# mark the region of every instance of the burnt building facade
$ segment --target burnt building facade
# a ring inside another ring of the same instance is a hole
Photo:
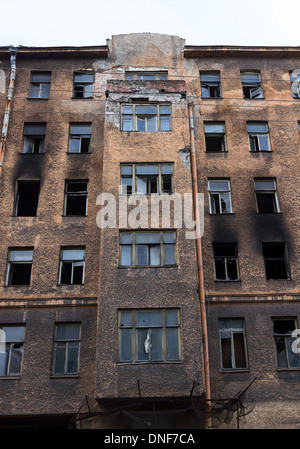
[[[2,123],[0,196],[1,200],[0,333],[0,427],[155,428],[202,428],[206,427],[299,428],[300,361],[295,330],[300,327],[299,288],[299,94],[297,78],[300,48],[189,46],[177,36],[145,33],[113,36],[103,47],[0,48],[0,103]],[[195,213],[195,185],[201,198],[201,238],[193,233]]]

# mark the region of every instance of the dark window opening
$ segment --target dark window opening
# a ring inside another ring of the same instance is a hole
[[[37,212],[38,203],[40,186],[39,182],[29,182],[18,181],[18,188],[15,209],[15,216],[36,216]]]
[[[74,75],[74,79],[73,98],[91,98],[93,97],[94,75],[95,74],[87,73],[75,73]]]
[[[278,319],[273,319],[273,333],[275,342],[277,361],[277,368],[300,368],[299,344],[296,344],[297,337],[293,337],[293,331],[297,328],[296,319],[289,319],[282,318]],[[297,346],[298,351],[295,351],[295,346]]]
[[[206,152],[222,152],[226,151],[225,128],[225,123],[210,122],[212,123],[205,123],[204,126],[205,138]]]
[[[258,212],[263,213],[273,213],[277,212],[276,207],[276,203],[275,199],[274,194],[270,193],[257,193],[256,196],[257,198]]]
[[[220,98],[221,96],[220,83],[220,76],[219,72],[202,72],[201,74],[200,72],[201,88],[202,98]]]
[[[76,248],[63,249],[61,253],[60,276],[59,283],[69,285],[78,285],[84,283],[85,249],[81,247]]]
[[[244,329],[244,321],[241,319],[223,319],[219,321],[219,333],[221,345],[222,365],[222,369],[243,369],[247,368],[247,361],[245,340]]]
[[[66,183],[65,202],[65,215],[86,216],[87,212],[87,200],[88,196],[87,187],[87,182],[75,182],[71,181]]]
[[[29,124],[25,124],[24,129],[23,153],[29,153],[34,154],[43,153],[44,149],[45,136],[46,132],[46,124],[31,123]]]
[[[266,277],[268,279],[289,279],[289,276],[287,266],[285,250],[285,243],[263,243],[263,254],[265,263]]]
[[[239,278],[237,252],[236,244],[213,244],[214,249],[215,271],[215,276],[216,280],[227,280],[225,281],[234,280],[238,280]]]
[[[262,90],[260,74],[256,72],[243,72],[241,75],[243,91],[243,94],[244,98],[263,98],[263,92]]]
[[[10,250],[9,254],[7,275],[6,280],[6,284],[11,286],[16,285],[30,285],[32,267],[33,249],[19,249],[17,250]]]

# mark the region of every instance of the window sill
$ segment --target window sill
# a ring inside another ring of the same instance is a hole
[[[147,265],[131,266],[124,266],[118,265],[118,268],[121,269],[144,269],[146,268],[151,269],[168,268],[178,268],[178,266],[177,264],[173,264],[171,265],[167,265],[151,266]]]
[[[206,149],[205,153],[208,154],[226,154],[227,156],[228,152],[229,151],[214,150],[216,151],[207,151]]]
[[[225,98],[220,96],[218,97],[201,97],[202,100],[221,100]]]
[[[47,98],[30,97],[27,97],[27,100],[32,100],[45,101],[49,100],[49,97]]]
[[[235,212],[219,213],[211,213],[210,211],[210,216],[220,216],[227,215],[232,216],[230,215],[235,215]]]
[[[257,212],[257,215],[282,215],[282,212]]]
[[[224,282],[225,283],[237,283],[242,281],[239,279],[233,280],[229,279],[227,280],[219,279],[215,279],[215,282],[220,283]]]
[[[91,154],[91,151],[87,152],[71,152],[67,151],[66,153],[69,155],[80,155],[85,154],[83,155],[87,154]]]
[[[265,100],[265,97],[254,98],[248,97],[243,97],[244,100]]]
[[[26,287],[27,288],[31,287],[31,284],[26,284],[24,285],[4,285],[4,287],[13,288],[22,288]]]
[[[95,98],[93,97],[81,97],[83,98],[75,97],[71,97],[72,100],[92,100]]]
[[[62,215],[62,217],[66,218],[70,217],[71,218],[85,218],[88,216],[86,215]]]
[[[57,287],[76,287],[76,286],[80,287],[86,285],[83,283],[81,284],[57,284]]]
[[[263,154],[268,153],[273,153],[273,150],[260,150],[256,151],[250,150],[248,151],[252,154],[256,154],[265,153]]]
[[[181,364],[184,362],[181,360],[167,361],[161,360],[163,361],[137,361],[121,362],[117,362],[117,366],[124,366],[141,365],[148,365],[167,364]]]
[[[52,374],[50,375],[50,379],[60,379],[75,378],[79,378],[79,373],[75,374],[64,374],[66,375],[62,374]]]
[[[280,372],[300,372],[300,367],[298,368],[277,368],[277,371]]]
[[[19,376],[0,376],[0,381],[3,380],[19,380],[21,379],[21,375],[17,375]]]
[[[21,151],[17,152],[21,155],[31,155],[29,156],[36,155],[42,155],[45,153],[43,152],[34,153],[20,152]]]
[[[249,373],[250,371],[250,369],[248,368],[239,368],[241,369],[237,368],[227,369],[222,368],[221,371],[222,374],[231,373],[233,374],[238,373]]]

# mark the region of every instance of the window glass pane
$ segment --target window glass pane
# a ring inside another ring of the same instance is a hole
[[[132,241],[132,234],[129,232],[123,232],[125,233],[120,233],[120,243],[127,244],[125,243],[129,243],[129,245]]]
[[[131,312],[121,312],[121,317],[120,326],[131,326],[131,316],[132,316]]]
[[[162,323],[161,311],[156,311],[146,312],[140,311],[142,312],[137,312],[137,325],[140,326],[148,326],[161,325]]]
[[[160,245],[156,245],[154,246],[150,246],[149,250],[149,265],[153,266],[157,266],[160,265]]]
[[[132,360],[131,349],[131,329],[121,329],[120,338],[120,361],[130,361]]]
[[[146,119],[142,117],[137,117],[137,131],[142,131],[140,132],[146,131]]]
[[[10,357],[10,362],[8,375],[19,375],[21,371],[21,366],[23,349],[23,345],[19,343],[15,343],[17,344],[12,345]]]
[[[69,142],[69,152],[72,153],[80,153],[81,149],[81,142],[80,138],[72,137]]]
[[[64,374],[65,368],[66,347],[66,343],[57,343],[55,344],[54,355],[54,368],[53,370],[55,374]]]
[[[68,353],[67,372],[68,374],[77,373],[78,371],[79,350],[79,342],[70,342],[68,345]]]
[[[149,360],[150,342],[150,330],[146,329],[138,329],[137,332],[137,360],[140,361],[144,361]]]
[[[251,132],[256,133],[254,132],[261,133],[268,132],[268,127],[266,123],[248,123],[247,126],[248,132]]]
[[[123,113],[128,114],[132,114],[132,106],[123,106]]]
[[[161,131],[169,131],[171,129],[170,126],[170,117],[166,116],[161,116],[160,119],[160,125]]]
[[[13,262],[21,261],[25,262],[26,261],[32,261],[33,257],[33,250],[11,250],[9,260]]]
[[[136,109],[136,114],[149,115],[156,115],[157,110],[156,106],[152,106],[148,105],[138,106],[137,104]]]
[[[285,345],[284,338],[277,337],[276,336],[275,341],[277,356],[277,363],[279,368],[283,368],[288,367],[287,359],[286,354],[286,350]]]
[[[225,133],[225,124],[220,123],[210,124],[206,123],[205,125],[204,123],[204,129],[206,133]]]
[[[24,341],[24,337],[25,327],[23,326],[4,326],[0,328],[0,342],[22,342]]]
[[[286,334],[284,335],[291,334],[295,329],[295,321],[293,320],[274,320],[273,323],[273,329],[275,334]]]
[[[178,328],[168,328],[167,331],[167,359],[170,360],[179,360],[179,345],[178,332]]]
[[[120,249],[121,253],[120,258],[120,265],[125,266],[130,266],[132,262],[132,247],[129,245],[123,246],[125,245],[121,245]]]
[[[78,324],[67,324],[65,325],[57,325],[56,330],[56,339],[59,340],[76,340],[80,338],[80,325]]]
[[[268,151],[270,150],[269,141],[268,135],[261,135],[259,136],[260,150],[263,151]]]
[[[93,84],[89,84],[85,86],[84,93],[84,98],[88,98],[93,96]]]
[[[288,355],[289,360],[289,364],[290,368],[299,368],[300,366],[300,358],[299,353],[297,353],[293,352],[292,346],[295,340],[294,338],[288,337],[287,336],[286,340]]]
[[[172,174],[172,165],[162,164],[161,169],[162,174]]]
[[[164,264],[167,265],[174,265],[175,263],[175,249],[174,245],[169,244],[164,246],[164,251],[165,259]]]
[[[123,116],[122,119],[122,129],[126,131],[131,131],[132,129],[132,116]]]
[[[244,338],[242,333],[234,333],[233,336],[234,349],[235,359],[235,367],[238,368],[246,368],[246,361],[244,343]]]
[[[79,73],[75,73],[74,76],[74,82],[87,83],[92,83],[94,80],[94,75],[92,74]]]
[[[156,130],[156,125],[157,121],[156,116],[154,117],[148,117],[147,120],[147,131],[150,132],[155,132]]]
[[[221,199],[221,209],[222,213],[230,213],[231,211],[231,200],[230,193],[223,193],[220,195]]]
[[[47,72],[35,72],[37,73],[32,73],[31,77],[31,81],[34,82],[50,82],[51,80],[51,73]]]
[[[175,233],[173,232],[164,232],[163,235],[163,242],[166,243],[175,243]]]
[[[150,349],[150,353],[151,355],[150,360],[162,360],[162,348],[161,333],[161,329],[159,328],[153,328],[152,330],[151,328],[150,340],[151,344]]]
[[[76,263],[78,264],[73,264],[73,278],[72,283],[76,285],[84,283],[83,282],[83,278],[84,264],[82,263]]]
[[[241,78],[243,83],[260,83],[260,77],[259,73],[255,73],[247,72],[241,74]]]
[[[160,114],[170,114],[170,106],[160,106]]]
[[[0,376],[5,376],[7,375],[8,365],[9,358],[10,346],[9,344],[3,345],[5,344],[1,344],[0,359]]]
[[[166,324],[170,326],[171,325],[178,325],[178,312],[176,311],[166,311]]]
[[[121,174],[124,175],[132,175],[132,165],[122,165],[121,168]]]
[[[148,246],[146,245],[136,245],[136,264],[139,265],[148,265]]]
[[[146,243],[144,244],[151,243],[159,243],[160,238],[160,234],[158,233],[152,233],[150,232],[146,233],[141,233],[137,232],[136,235],[136,243]]]
[[[142,174],[157,175],[158,173],[158,166],[156,165],[137,165],[136,168],[136,174]]]
[[[221,339],[222,360],[222,364],[223,368],[232,368],[231,348],[231,340],[229,339]]]
[[[200,76],[201,81],[212,82],[219,82],[220,80],[220,75],[217,73],[201,73]]]
[[[147,178],[145,177],[138,176],[136,182],[136,193],[142,194],[146,194],[147,192]]]
[[[72,124],[74,125],[70,125],[70,134],[91,135],[91,125],[83,124]]]
[[[212,191],[220,192],[223,191],[229,191],[230,189],[230,182],[228,181],[209,181],[209,190]]]
[[[46,125],[42,124],[26,124],[24,128],[24,135],[45,135],[46,133]]]
[[[62,252],[62,260],[84,260],[85,249],[64,249]]]
[[[268,180],[259,180],[255,181],[255,189],[258,190],[274,190],[276,189],[275,182],[276,181]]]

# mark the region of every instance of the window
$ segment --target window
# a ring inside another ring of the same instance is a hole
[[[300,357],[299,352],[294,352],[292,347],[295,340],[292,336],[293,331],[297,328],[296,320],[287,318],[277,318],[273,320],[273,333],[275,342],[277,361],[277,368],[300,368]]]
[[[220,122],[218,123],[212,122],[210,123],[204,123],[205,140],[206,152],[223,152],[227,151],[226,149],[225,128],[225,124]]]
[[[8,325],[0,325],[0,376],[20,376],[22,363],[23,349],[25,326],[17,325]]]
[[[40,123],[27,123],[24,127],[23,153],[43,153],[44,149],[45,138],[46,132],[46,124]]]
[[[142,231],[140,232],[120,232],[120,266],[158,266],[175,265],[176,261],[175,249],[176,247],[176,231]]]
[[[88,181],[75,181],[66,181],[65,186],[65,210],[64,212],[66,216],[72,215],[77,216],[87,216],[88,194]]]
[[[244,319],[219,319],[219,334],[221,347],[222,369],[243,369],[247,368],[247,363],[246,348],[244,326]]]
[[[41,99],[48,99],[49,97],[50,92],[51,76],[51,72],[33,72],[31,73],[30,94],[30,98]]]
[[[84,73],[77,72],[73,74],[75,75],[74,76],[73,98],[91,98],[93,97],[94,75],[93,73],[88,73],[84,72]]]
[[[257,72],[242,72],[241,74],[241,78],[244,98],[263,98],[263,92],[262,90],[260,74]]]
[[[58,324],[55,326],[53,358],[53,364],[52,373],[56,375],[70,375],[78,374],[79,370],[79,356],[81,332],[80,324],[74,323],[70,323],[66,324]]]
[[[291,86],[293,98],[300,98],[300,72],[299,70],[295,70],[290,72],[290,76]]]
[[[37,214],[38,201],[39,197],[40,183],[39,181],[18,181],[16,201],[15,204],[15,216],[36,216]]]
[[[209,188],[210,209],[210,213],[217,214],[232,213],[231,195],[230,186],[230,180],[212,180],[208,182]]]
[[[134,105],[122,105],[122,130],[125,131],[156,132],[159,131],[171,131],[171,105],[139,104]]]
[[[119,362],[161,362],[176,361],[180,360],[180,335],[179,310],[140,310],[138,311],[123,311],[119,312]]]
[[[143,194],[160,193],[172,193],[174,188],[173,185],[173,164],[162,163],[158,164],[121,164],[121,179],[122,193],[132,194],[133,193]]]
[[[220,83],[220,76],[219,72],[201,72],[200,75],[201,86],[202,98],[220,98],[221,96]]]
[[[213,246],[214,250],[215,272],[215,279],[223,281],[233,281],[239,279],[239,275],[237,253],[237,245],[234,243],[214,243]]]
[[[10,249],[8,257],[8,266],[6,278],[6,285],[14,286],[15,285],[30,285],[32,265],[33,255],[33,248],[21,248],[17,249]]]
[[[267,279],[289,279],[289,275],[288,271],[286,253],[285,247],[285,243],[281,242],[274,243],[262,243],[263,250],[263,254]]]
[[[247,124],[250,146],[250,151],[256,152],[261,151],[271,151],[269,137],[268,127],[267,123],[261,122],[253,122]]]
[[[167,72],[156,72],[153,71],[149,72],[126,72],[125,76],[126,80],[141,80],[145,81],[160,80],[167,80],[167,76],[168,76]]]
[[[276,185],[276,181],[271,179],[257,179],[254,180],[256,196],[257,204],[257,209],[259,213],[276,213],[280,212],[278,199]]]
[[[59,278],[59,284],[74,285],[83,284],[84,282],[85,253],[85,249],[82,247],[62,248],[61,251],[60,271]]]
[[[68,153],[89,153],[90,151],[91,128],[91,125],[87,123],[83,123],[81,124],[71,124],[70,127],[69,146]]]

